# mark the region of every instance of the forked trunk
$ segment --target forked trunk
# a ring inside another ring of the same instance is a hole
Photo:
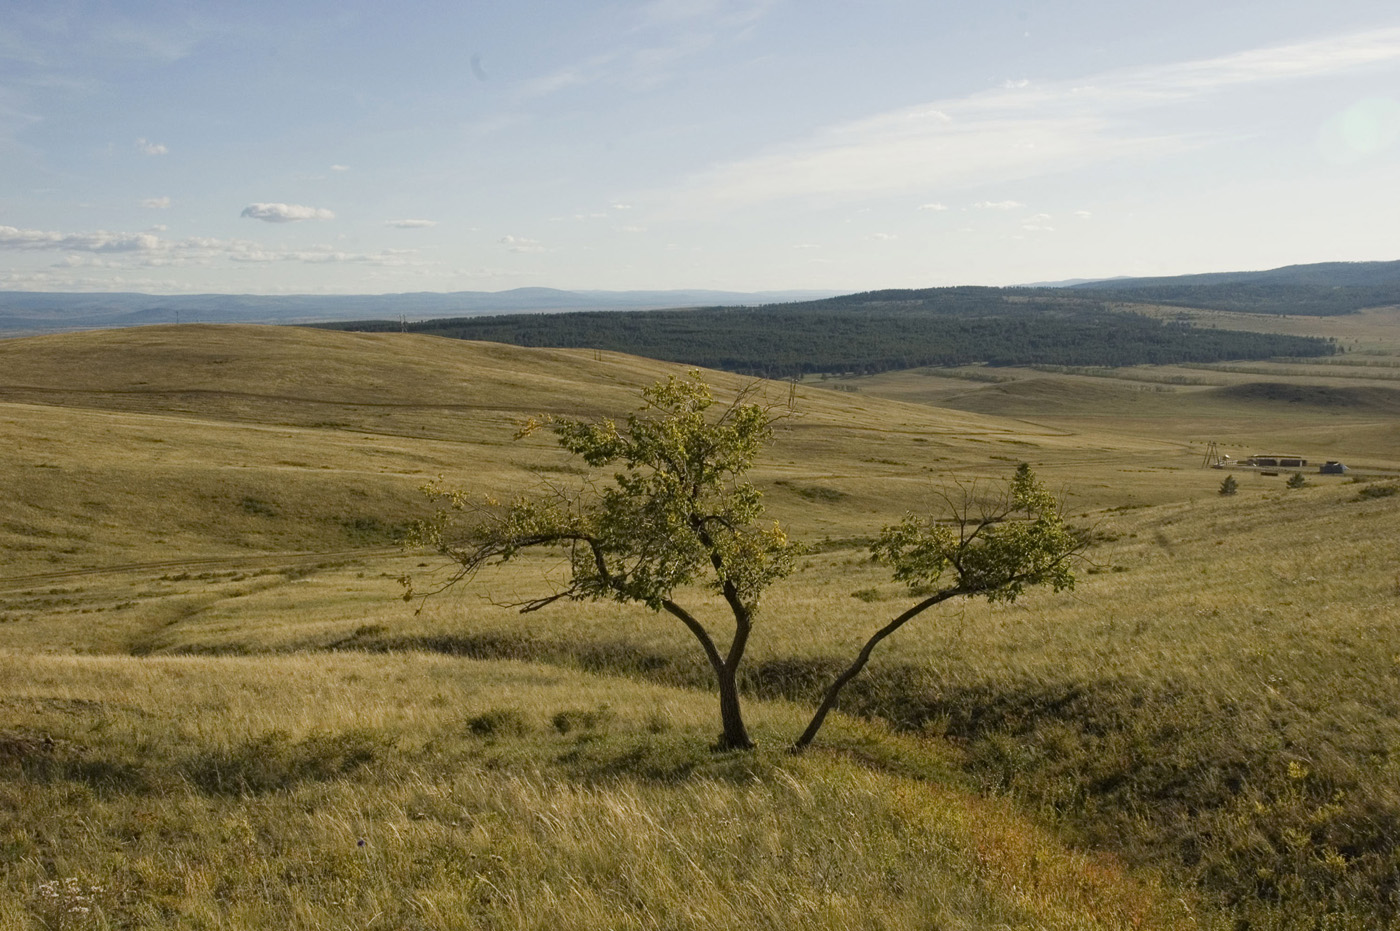
[[[754,747],[744,724],[734,670],[725,667],[716,670],[719,682],[720,705],[723,731],[716,746],[716,750],[748,750]]]

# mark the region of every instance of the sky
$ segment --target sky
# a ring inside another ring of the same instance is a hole
[[[861,0],[493,0],[383,3],[0,0],[0,290],[276,293],[375,293],[551,287],[569,289],[859,290],[1244,270],[1320,261],[1400,260],[1400,5],[1393,0]]]

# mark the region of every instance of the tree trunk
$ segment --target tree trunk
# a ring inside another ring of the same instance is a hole
[[[730,651],[730,660],[726,661],[720,654],[712,639],[698,620],[682,607],[669,599],[663,602],[664,609],[682,621],[700,643],[717,678],[723,731],[715,747],[716,750],[748,750],[754,747],[744,724],[736,679],[736,672],[743,652],[742,638],[747,632],[747,615],[743,616],[741,625]]]
[[[874,634],[866,643],[856,658],[833,682],[826,691],[822,701],[806,729],[790,749],[794,754],[803,752],[810,744],[820,729],[826,717],[835,705],[842,688],[860,673],[868,662],[874,650],[881,642],[911,619],[929,608],[945,600],[967,593],[962,587],[954,587],[937,592],[904,612]]]
[[[715,749],[720,750],[752,750],[754,745],[747,732],[743,719],[734,669],[727,666],[722,666],[716,670],[719,682],[720,706],[723,730]]]

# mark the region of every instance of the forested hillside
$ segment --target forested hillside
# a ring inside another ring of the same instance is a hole
[[[1400,262],[1335,262],[1288,266],[1267,271],[1216,273],[1154,278],[1132,278],[1080,283],[1067,290],[1090,293],[1102,299],[1135,303],[1143,302],[1251,313],[1290,314],[1325,316],[1349,313],[1364,308],[1400,304]]]
[[[811,302],[743,308],[712,308],[624,313],[584,313],[444,319],[406,325],[413,332],[534,347],[591,348],[621,351],[658,359],[771,377],[840,372],[869,373],[920,366],[977,363],[996,365],[1105,365],[1162,364],[1331,354],[1335,346],[1322,339],[1192,327],[1106,309],[1099,300],[1048,289],[962,288],[876,291]],[[400,329],[401,323],[338,324],[341,328],[370,331]]]

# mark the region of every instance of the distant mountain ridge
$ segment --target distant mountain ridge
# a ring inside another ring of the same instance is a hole
[[[1214,273],[1150,278],[1119,278],[1065,285],[1057,290],[1091,295],[1105,300],[1132,303],[1148,303],[1262,314],[1294,314],[1324,316],[1349,313],[1366,308],[1400,304],[1400,261],[1379,262],[1331,262],[1289,266],[1263,271]]]
[[[817,299],[842,293],[828,290],[801,290],[746,292],[702,290],[577,291],[532,287],[495,292],[421,292],[372,295],[274,295],[222,294],[165,295],[118,292],[34,292],[0,291],[0,332],[34,333],[180,322],[225,323],[305,323],[345,320],[443,317],[580,310],[636,310],[698,306],[727,306]]]
[[[498,315],[576,311],[629,311],[797,304],[828,307],[937,302],[941,306],[1011,296],[1063,301],[1068,295],[1081,300],[1190,307],[1265,314],[1336,315],[1365,308],[1400,304],[1400,261],[1314,263],[1267,270],[1137,278],[1071,279],[1012,288],[964,287],[878,290],[855,294],[829,290],[788,290],[749,292],[695,289],[612,291],[528,287],[502,291],[420,292],[368,295],[269,295],[223,294],[159,295],[119,292],[38,292],[0,291],[0,334],[17,335],[178,322],[299,324],[362,321],[423,321]]]
[[[1231,284],[1299,285],[1333,287],[1379,287],[1400,285],[1400,261],[1371,261],[1367,262],[1333,262],[1291,265],[1267,270],[1193,274],[1155,277],[1119,277],[1095,280],[1069,280],[1058,285],[1079,290],[1125,290],[1174,286],[1209,286]]]

